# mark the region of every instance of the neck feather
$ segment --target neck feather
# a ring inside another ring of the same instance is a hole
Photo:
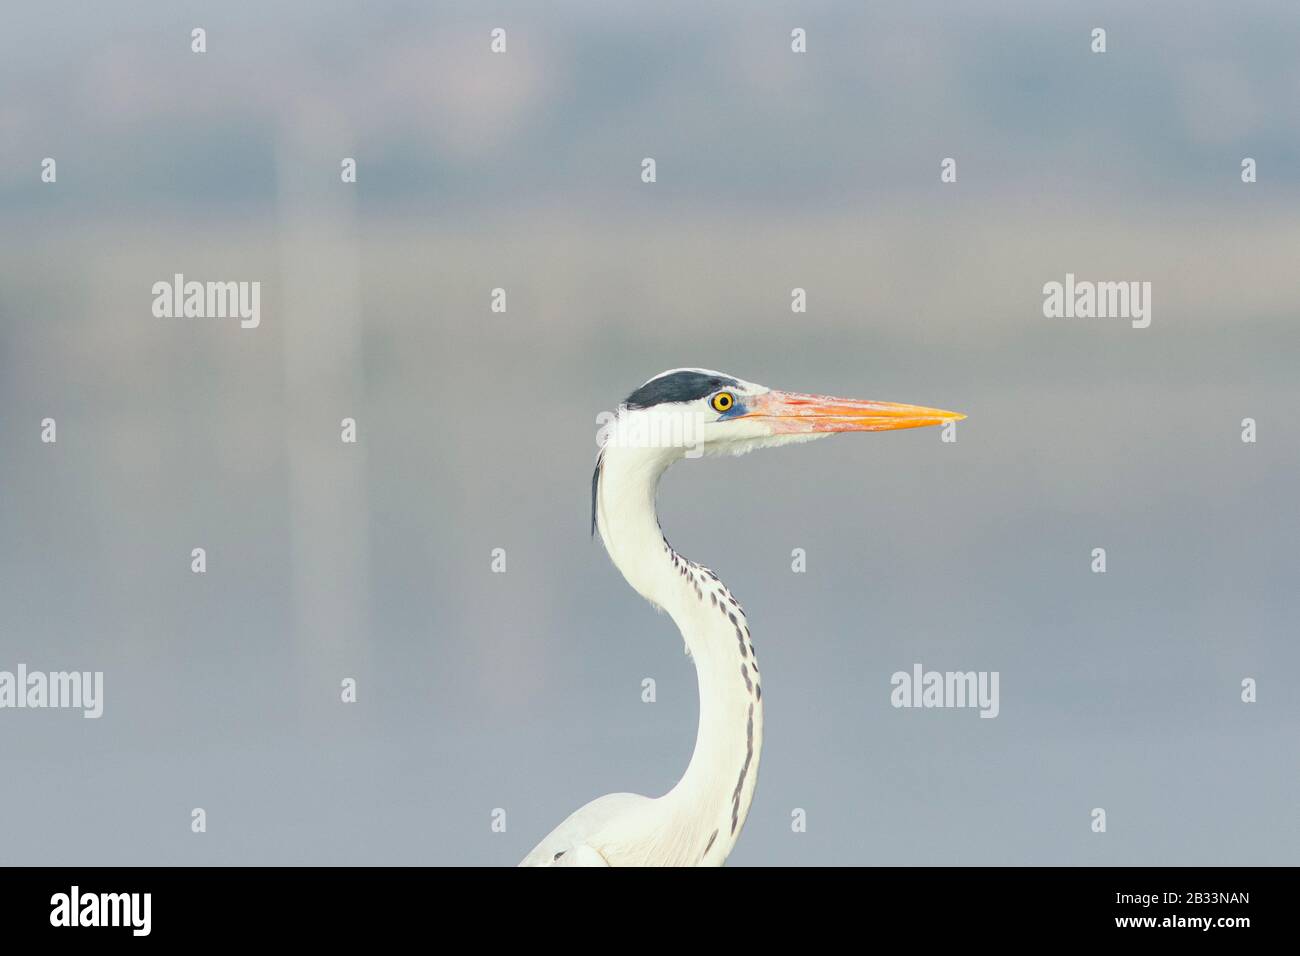
[[[665,862],[682,865],[721,864],[738,838],[752,800],[761,750],[763,718],[760,677],[744,611],[715,573],[677,554],[663,537],[654,507],[658,480],[674,459],[653,450],[610,448],[604,452],[597,492],[597,525],[612,560],[635,590],[673,618],[696,665],[700,699],[700,716],[695,748],[688,768],[676,786],[656,803],[667,818],[663,832],[673,834],[660,849]]]

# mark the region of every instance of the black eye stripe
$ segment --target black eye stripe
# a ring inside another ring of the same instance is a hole
[[[739,382],[733,378],[690,371],[679,371],[650,381],[631,394],[624,404],[630,409],[641,409],[668,402],[688,402],[705,398],[720,389],[739,386]]]

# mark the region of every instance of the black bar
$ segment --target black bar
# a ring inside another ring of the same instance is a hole
[[[156,940],[179,942],[402,942],[414,931],[430,932],[451,947],[453,938],[469,929],[498,943],[516,933],[537,943],[600,925],[606,946],[620,945],[608,927],[662,946],[705,938],[714,924],[720,933],[779,930],[848,931],[863,943],[874,932],[906,930],[924,945],[941,939],[1030,941],[1104,937],[1176,945],[1202,940],[1222,946],[1287,929],[1280,912],[1295,870],[1212,868],[956,868],[728,869],[721,873],[606,872],[586,878],[513,869],[437,868],[12,868],[0,871],[0,924],[7,942],[36,938],[45,943]],[[70,926],[71,918],[74,885],[79,905],[77,921],[118,916],[118,926]],[[145,893],[148,897],[148,934],[142,931]]]

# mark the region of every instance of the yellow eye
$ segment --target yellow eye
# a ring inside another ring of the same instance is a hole
[[[711,404],[714,409],[719,412],[725,412],[729,410],[733,407],[735,401],[734,397],[730,392],[722,391],[713,396]]]

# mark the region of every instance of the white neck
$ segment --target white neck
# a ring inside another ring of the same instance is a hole
[[[711,572],[676,554],[662,536],[654,506],[658,479],[677,456],[660,449],[605,448],[597,497],[598,527],[610,557],[632,587],[653,604],[669,613],[679,628],[697,669],[700,703],[699,725],[694,753],[685,774],[671,791],[655,802],[657,834],[646,851],[645,861],[673,865],[721,865],[738,838],[750,805],[757,776],[763,725],[762,692],[746,617],[726,587]]]

